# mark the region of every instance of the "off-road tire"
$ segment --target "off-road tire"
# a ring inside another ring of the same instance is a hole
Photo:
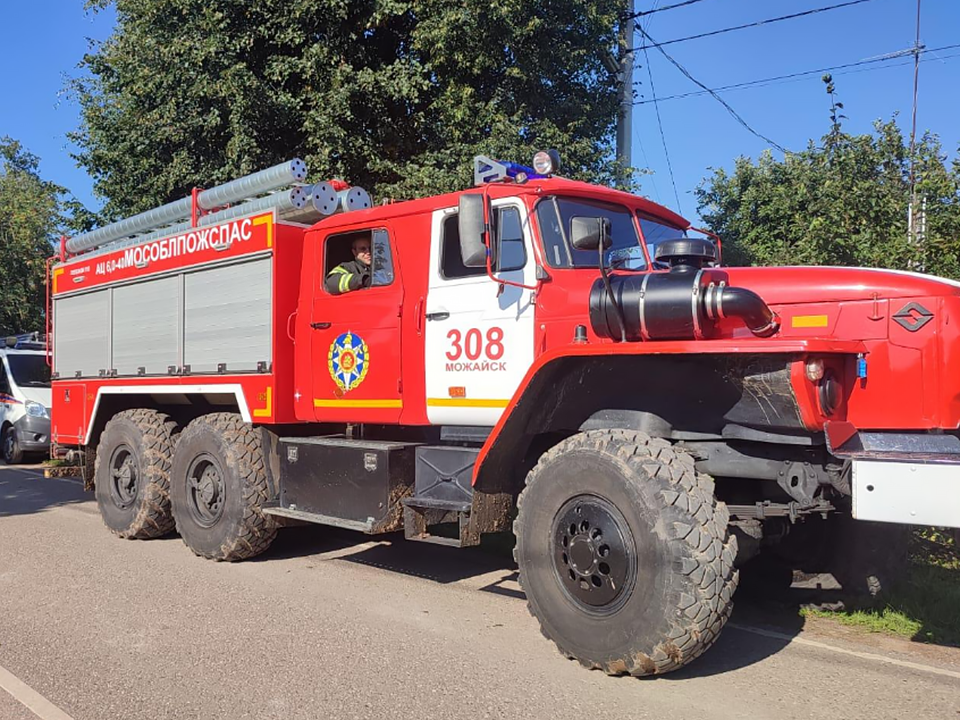
[[[12,425],[5,428],[0,439],[0,443],[2,443],[2,453],[5,463],[9,465],[14,465],[22,463],[24,459],[24,454],[17,435],[16,429]]]
[[[263,513],[262,508],[270,498],[266,462],[261,441],[261,433],[235,413],[213,413],[194,419],[181,434],[173,464],[171,496],[176,526],[185,544],[198,556],[219,561],[237,561],[251,558],[267,550],[276,536],[278,525],[274,517]],[[221,505],[219,516],[202,517],[198,521],[196,500],[192,493],[188,474],[203,457],[219,474]]]
[[[98,445],[94,467],[95,494],[102,519],[107,527],[115,534],[125,539],[148,539],[164,536],[174,529],[169,493],[171,464],[176,444],[177,424],[167,415],[151,409],[131,409],[116,414],[107,422]],[[124,507],[118,504],[116,493],[111,489],[114,481],[111,465],[124,453],[128,453],[135,468],[136,482],[130,504]]]
[[[81,450],[81,475],[83,483],[83,490],[92,492],[95,488],[95,474],[97,450],[96,446],[84,445]]]
[[[676,670],[697,657],[713,644],[732,611],[732,599],[739,576],[733,564],[738,546],[728,530],[729,513],[724,503],[715,500],[713,479],[695,471],[693,459],[663,440],[630,430],[597,430],[574,435],[545,453],[527,477],[514,526],[517,543],[514,553],[531,614],[539,620],[542,633],[556,644],[561,653],[587,667],[611,674],[654,675]],[[635,547],[635,581],[609,613],[600,617],[587,611],[572,596],[556,564],[554,533],[562,508],[576,506],[580,497],[594,498],[615,508],[627,525]]]

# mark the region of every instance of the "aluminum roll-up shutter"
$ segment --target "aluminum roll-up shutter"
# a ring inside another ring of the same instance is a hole
[[[179,277],[168,277],[115,288],[113,292],[113,312],[112,316],[113,336],[113,367],[119,375],[137,375],[142,367],[146,375],[167,375],[169,366],[179,366]]]
[[[75,377],[78,371],[84,377],[95,377],[110,368],[109,332],[110,328],[110,290],[102,290],[94,292],[54,299],[54,371],[64,378]]]
[[[189,365],[191,373],[217,372],[219,365],[224,364],[228,373],[256,371],[258,362],[270,362],[272,355],[272,297],[271,258],[265,257],[250,261],[187,273],[184,280],[184,364]]]

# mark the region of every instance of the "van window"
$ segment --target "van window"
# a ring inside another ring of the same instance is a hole
[[[18,386],[27,387],[50,387],[50,368],[47,363],[45,355],[35,354],[8,354],[7,358],[14,381]]]

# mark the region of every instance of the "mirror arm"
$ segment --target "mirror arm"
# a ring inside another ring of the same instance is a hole
[[[494,239],[492,236],[492,223],[489,215],[492,211],[492,206],[488,194],[489,189],[493,183],[487,183],[484,187],[483,194],[484,236],[486,248],[486,263],[485,267],[488,278],[499,285],[497,297],[499,297],[503,292],[505,286],[517,287],[534,291],[539,289],[540,281],[538,280],[536,285],[528,285],[497,277],[492,273],[491,260],[492,258],[491,249]]]

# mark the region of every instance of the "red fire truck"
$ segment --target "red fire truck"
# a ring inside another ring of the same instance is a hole
[[[826,519],[960,526],[960,283],[914,273],[833,267],[734,268],[721,266],[719,240],[696,231],[682,217],[639,196],[556,176],[558,156],[539,152],[532,168],[477,157],[475,186],[461,192],[372,207],[363,192],[327,182],[249,200],[306,172],[294,163],[222,186],[65,242],[51,272],[53,383],[52,439],[56,445],[95,459],[94,488],[104,523],[121,538],[150,538],[175,530],[197,556],[234,562],[262,553],[288,520],[315,522],[372,534],[404,531],[406,539],[473,546],[486,534],[513,530],[522,587],[544,633],[568,656],[611,674],[655,675],[683,666],[713,643],[732,609],[738,548]],[[373,250],[367,287],[334,294],[324,279],[356,254],[357,241]]]

